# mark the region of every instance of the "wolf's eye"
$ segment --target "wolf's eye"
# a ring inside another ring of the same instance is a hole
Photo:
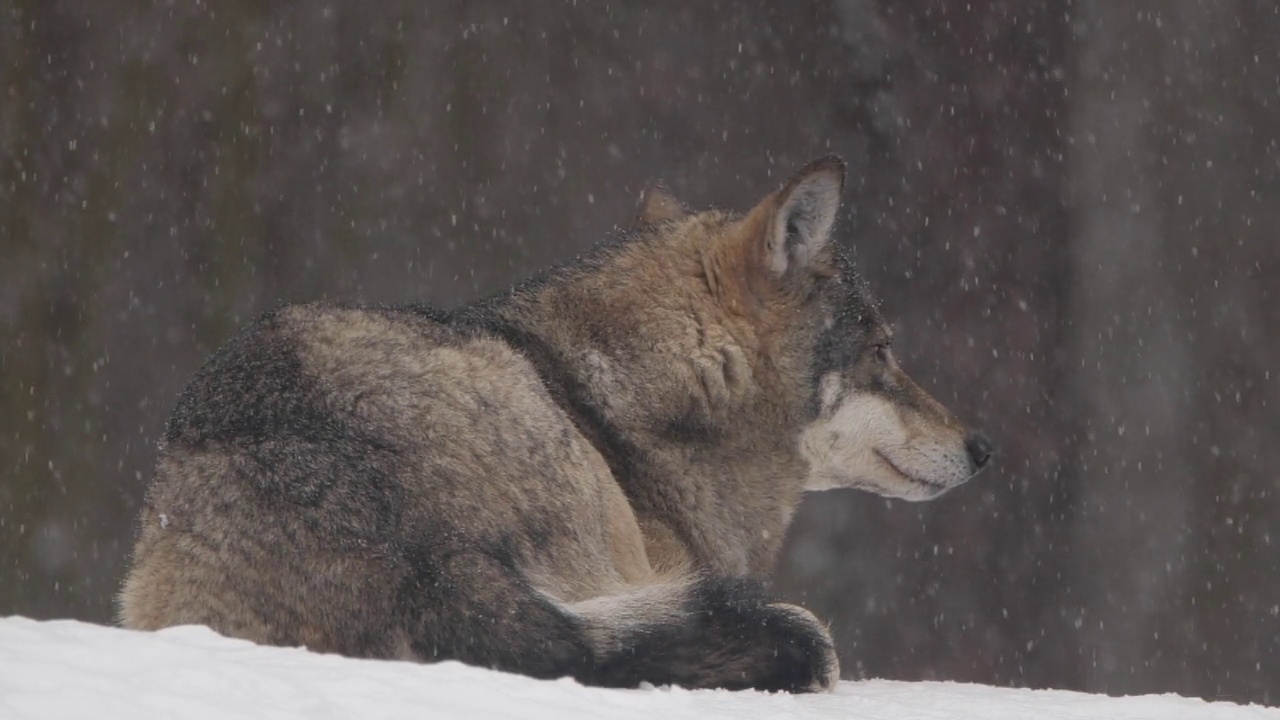
[[[874,354],[877,361],[883,363],[889,363],[890,349],[889,344],[883,343],[879,343],[874,346]]]

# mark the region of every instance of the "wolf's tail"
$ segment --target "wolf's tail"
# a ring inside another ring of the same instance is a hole
[[[832,689],[840,672],[829,633],[813,615],[796,606],[769,602],[759,582],[702,576],[627,588],[585,601],[564,602],[543,591],[506,557],[473,550],[442,558],[424,546],[422,559],[410,558],[421,571],[408,578],[397,592],[406,624],[394,631],[409,642],[408,655],[426,661],[447,659],[542,678],[570,676],[586,684],[613,687],[634,687],[644,682],[698,688],[785,690],[802,692]]]
[[[701,688],[784,690],[796,692],[831,690],[838,678],[840,668],[828,632],[812,614],[797,606],[768,602],[759,583],[740,579],[694,578],[683,581],[639,587],[617,594],[560,606],[587,635],[593,658],[574,677],[587,684],[631,688],[643,682]]]

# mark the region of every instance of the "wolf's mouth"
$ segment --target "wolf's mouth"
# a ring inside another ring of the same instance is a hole
[[[880,461],[898,475],[909,482],[941,491],[952,489],[953,485],[934,481],[917,477],[904,471],[897,465],[886,455],[878,449],[874,449],[873,453]]]

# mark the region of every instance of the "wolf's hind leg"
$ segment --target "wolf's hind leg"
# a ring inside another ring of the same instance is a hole
[[[809,692],[832,690],[838,679],[839,669],[834,647],[824,626],[809,612],[796,606],[768,602],[757,582],[731,579],[700,579],[681,584],[651,586],[620,595],[594,599],[567,606],[589,632],[596,656],[585,683],[624,687],[646,682],[694,688],[758,689]]]

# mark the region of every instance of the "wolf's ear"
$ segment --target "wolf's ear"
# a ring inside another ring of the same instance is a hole
[[[825,156],[806,165],[779,191],[773,196],[774,210],[771,221],[766,227],[765,256],[769,269],[779,276],[806,266],[828,246],[839,207],[845,176],[845,163],[836,156]]]
[[[667,221],[676,220],[686,217],[690,212],[681,202],[668,192],[661,182],[656,182],[649,185],[642,194],[637,210],[635,221],[637,225],[652,225]]]

